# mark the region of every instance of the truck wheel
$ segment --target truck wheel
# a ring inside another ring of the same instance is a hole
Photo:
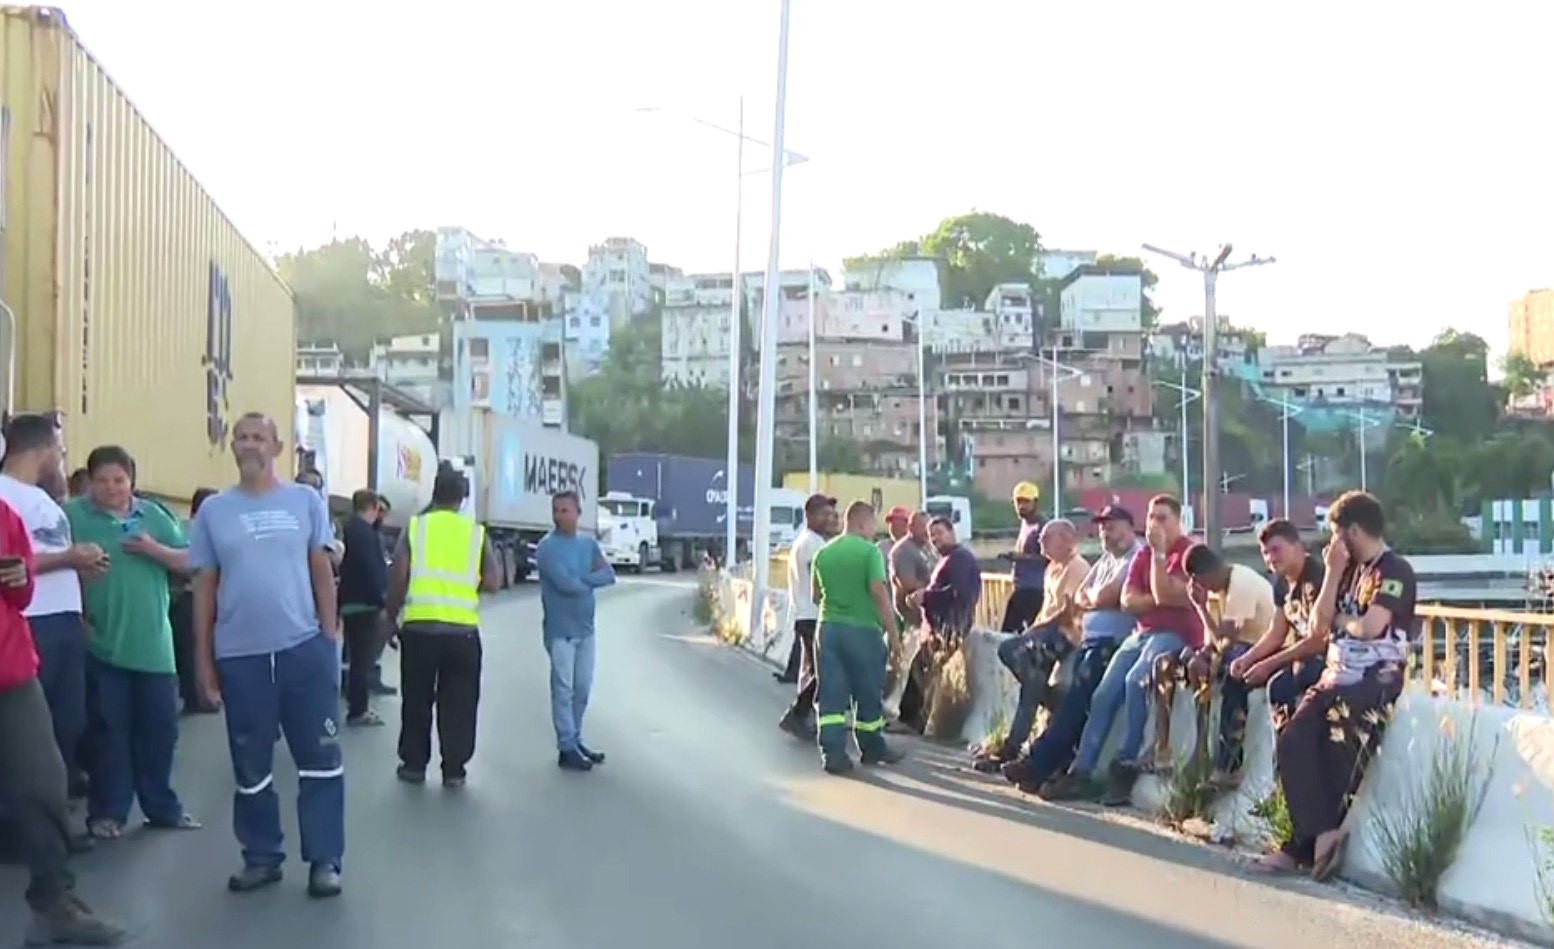
[[[638,555],[638,560],[632,572],[638,574],[642,574],[646,572],[647,568],[649,552],[648,546],[645,542],[640,544],[637,551]]]

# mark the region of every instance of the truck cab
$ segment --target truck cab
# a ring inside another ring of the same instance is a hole
[[[962,540],[969,540],[973,533],[973,526],[970,499],[960,496],[937,495],[928,497],[926,503],[926,513],[931,517],[947,517],[954,526],[957,536]]]
[[[800,491],[784,488],[775,488],[771,490],[770,510],[770,544],[773,552],[791,547],[805,524],[804,505],[808,495]]]
[[[598,540],[606,559],[612,566],[622,568],[634,573],[642,573],[648,564],[660,562],[661,557],[654,501],[612,491],[602,496],[598,508]]]

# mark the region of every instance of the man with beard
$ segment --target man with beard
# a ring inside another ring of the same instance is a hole
[[[1006,633],[1021,633],[1027,628],[1043,606],[1045,574],[1047,562],[1040,549],[1040,534],[1043,521],[1038,509],[1040,489],[1032,482],[1020,482],[1013,491],[1013,503],[1021,524],[1015,550],[1000,556],[1012,561],[1012,577],[1014,588],[1007,602],[1002,622],[1002,631]]]
[[[1229,673],[1252,689],[1266,684],[1269,705],[1278,725],[1287,720],[1306,691],[1315,685],[1321,676],[1328,637],[1327,629],[1313,627],[1312,619],[1325,576],[1322,561],[1307,550],[1294,523],[1281,519],[1268,522],[1258,535],[1264,560],[1274,578],[1273,595],[1276,608],[1273,624],[1251,650],[1231,663]]]
[[[928,585],[907,597],[909,604],[920,609],[932,634],[942,645],[954,647],[971,628],[981,593],[981,571],[974,554],[959,542],[952,522],[945,516],[931,518],[929,534],[939,557]]]

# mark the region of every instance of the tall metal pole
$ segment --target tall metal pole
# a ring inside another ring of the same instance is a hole
[[[1357,415],[1358,423],[1358,438],[1359,460],[1360,486],[1361,491],[1368,491],[1367,472],[1366,431],[1367,419],[1363,406]]]
[[[727,492],[724,564],[730,568],[738,563],[737,548],[739,477],[739,428],[741,401],[741,350],[744,294],[741,271],[743,183],[744,171],[744,103],[742,95],[739,102],[739,119],[736,160],[736,209],[734,255],[732,277],[729,345],[728,422],[725,485]]]
[[[928,498],[927,461],[928,457],[927,446],[930,435],[927,429],[927,416],[926,405],[929,387],[926,376],[926,342],[923,330],[922,315],[919,310],[917,326],[917,368],[919,387],[918,399],[919,403],[919,472],[920,508],[926,511]]]
[[[1289,519],[1291,515],[1291,467],[1289,433],[1289,422],[1291,415],[1288,405],[1281,405],[1282,443],[1283,507],[1281,514],[1285,519]]]
[[[814,265],[812,260],[809,266],[807,313],[808,334],[808,407],[809,445],[809,493],[813,494],[819,491],[818,470],[818,402],[815,292],[816,286]]]
[[[1189,443],[1188,415],[1187,408],[1189,403],[1185,357],[1180,372],[1179,404],[1180,418],[1180,442],[1179,451],[1182,475],[1182,502],[1184,506],[1191,507],[1192,503],[1190,488]]]
[[[1051,406],[1053,496],[1050,503],[1050,509],[1054,518],[1058,516],[1061,506],[1060,435],[1060,414],[1058,376],[1058,349],[1055,344],[1052,348],[1052,360],[1049,370],[1051,374],[1050,392]]]
[[[1220,501],[1223,490],[1219,475],[1219,405],[1216,391],[1218,332],[1216,309],[1217,268],[1211,268],[1204,272],[1205,308],[1204,351],[1201,388],[1203,396],[1203,446],[1205,471],[1203,482],[1203,521],[1205,542],[1218,549],[1222,542]]]
[[[758,394],[755,502],[752,537],[754,565],[751,629],[760,626],[770,579],[770,493],[772,488],[775,441],[774,429],[778,324],[780,311],[780,235],[783,173],[786,162],[785,140],[786,96],[791,0],[781,0],[772,163],[771,211],[769,253],[765,272]]]

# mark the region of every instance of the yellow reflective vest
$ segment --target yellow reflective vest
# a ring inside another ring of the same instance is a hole
[[[478,605],[481,561],[485,538],[484,528],[469,518],[452,511],[436,511],[412,518],[407,528],[407,540],[411,557],[409,581],[402,622],[433,622],[474,627],[479,625]]]

